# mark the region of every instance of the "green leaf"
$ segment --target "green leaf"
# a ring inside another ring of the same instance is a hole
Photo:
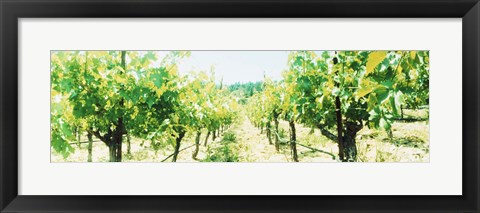
[[[378,101],[376,97],[376,95],[369,95],[368,98],[367,107],[367,111],[369,111],[373,110],[376,105],[377,105],[377,101]]]
[[[376,67],[385,59],[386,55],[386,51],[373,51],[373,52],[369,54],[367,63],[366,64],[366,72],[365,74],[366,76],[373,72]]]
[[[134,104],[136,104],[142,95],[141,88],[139,87],[135,87],[132,91],[129,97],[130,99],[133,103]]]
[[[392,108],[393,114],[398,116],[401,109],[401,104],[403,104],[403,95],[401,91],[395,91],[397,92],[392,91],[393,94],[390,95],[390,101]]]
[[[356,96],[357,94],[357,99],[361,98],[370,93],[375,89],[376,85],[376,84],[368,79],[362,79],[360,86],[359,84],[359,89],[357,91]]]
[[[151,77],[154,84],[157,88],[160,88],[162,86],[163,82],[163,78],[161,74],[162,73],[153,73],[155,74],[151,74]]]
[[[297,56],[295,59],[294,64],[294,66],[302,66],[303,64],[303,58],[301,56]]]
[[[324,59],[328,59],[330,57],[328,51],[323,51],[321,55]]]
[[[386,90],[388,89],[382,86],[380,86],[375,89],[376,96],[377,94],[377,99],[379,103],[384,103],[384,101],[385,101],[389,98],[390,94],[388,90]]]
[[[323,102],[324,96],[319,96],[321,97],[317,98],[316,104],[317,102],[317,106],[319,109],[323,108]]]
[[[146,101],[149,108],[151,108],[153,104],[154,104],[156,100],[155,97],[151,96],[149,97],[148,97],[147,101]]]
[[[388,89],[392,89],[393,85],[393,82],[391,80],[388,80],[384,81],[380,84],[386,87]]]
[[[399,105],[397,106],[395,99],[396,98],[390,98],[389,101],[390,99],[390,104],[392,108],[392,111],[394,115],[398,115],[400,110]],[[392,95],[389,96],[392,97]]]

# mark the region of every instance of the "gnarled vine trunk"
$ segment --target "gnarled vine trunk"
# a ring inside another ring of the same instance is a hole
[[[343,133],[342,135],[343,130],[343,126],[341,110],[341,105],[339,97],[337,96],[335,99],[336,110],[336,114],[337,132],[337,141],[339,149],[339,157],[341,161],[345,161],[344,150]]]
[[[86,161],[91,162],[92,162],[92,152],[93,140],[91,131],[89,131],[87,132],[88,144],[88,160]]]
[[[292,154],[292,158],[294,162],[299,162],[298,159],[297,151],[296,146],[296,133],[295,124],[293,120],[291,120],[289,121],[290,131],[290,146]]]
[[[209,131],[207,131],[207,134],[204,142],[204,146],[207,146],[208,139],[210,135],[211,132]]]
[[[176,162],[179,152],[181,144],[181,142],[183,138],[185,135],[185,131],[181,131],[178,135],[177,139],[176,137],[175,149],[174,154],[172,158],[172,162]]]
[[[109,149],[109,157],[110,155],[109,161],[112,162],[121,162],[122,158],[122,147],[123,127],[124,129],[123,123],[123,119],[119,118],[115,129],[111,138],[109,138],[101,139],[108,145]]]
[[[279,114],[275,113],[274,114],[274,118],[275,132],[276,136],[275,134],[275,148],[278,153],[279,150],[279,123],[278,118]]]
[[[197,154],[198,156],[200,142],[201,130],[199,130],[201,129],[197,130],[197,132],[195,140],[195,149],[192,155],[192,158],[196,160],[197,158]]]
[[[342,161],[349,162],[353,162],[357,161],[357,155],[356,138],[355,140],[357,133],[363,128],[362,124],[357,124],[353,122],[346,122],[345,134],[343,139],[344,153],[344,160]]]
[[[116,149],[116,144],[112,141],[110,142],[109,143],[109,162],[117,162]]]
[[[274,144],[272,143],[271,132],[271,126],[270,122],[267,122],[266,127],[266,132],[269,143],[270,145]]]
[[[127,132],[126,136],[127,140],[127,154],[130,155],[131,155],[131,139],[129,134]]]

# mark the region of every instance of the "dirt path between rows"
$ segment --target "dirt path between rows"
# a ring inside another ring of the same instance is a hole
[[[236,126],[232,128],[232,132],[237,136],[237,142],[244,151],[240,151],[239,155],[242,161],[255,162],[289,162],[290,158],[289,153],[284,151],[276,152],[274,144],[270,145],[267,137],[265,133],[261,135],[261,130],[254,127],[246,116],[245,117],[242,122]],[[272,140],[273,143],[273,137]]]

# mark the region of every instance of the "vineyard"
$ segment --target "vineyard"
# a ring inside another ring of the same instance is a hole
[[[263,78],[233,83],[224,81],[228,76],[228,71],[219,77],[213,65],[209,70],[186,70],[179,66],[200,51],[51,51],[51,162],[429,162],[429,51],[293,51],[286,53],[285,61],[275,61],[285,68],[277,71],[279,78],[263,74]]]

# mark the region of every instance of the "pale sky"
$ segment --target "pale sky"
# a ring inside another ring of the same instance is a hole
[[[223,84],[232,84],[238,82],[251,82],[262,81],[264,74],[274,80],[280,80],[282,71],[287,68],[287,62],[289,51],[191,51],[191,56],[187,58],[182,59],[178,65],[180,73],[186,74],[192,71],[210,71],[212,64],[214,67],[216,82],[219,82],[223,75]]]

